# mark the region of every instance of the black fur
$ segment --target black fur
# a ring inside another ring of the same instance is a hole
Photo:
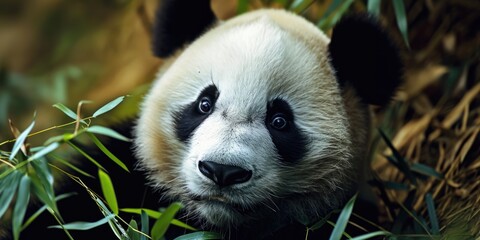
[[[267,116],[265,120],[265,124],[268,130],[279,155],[282,157],[282,161],[289,163],[293,163],[304,157],[306,151],[306,147],[307,141],[305,137],[301,132],[297,126],[295,125],[293,113],[288,103],[282,99],[276,99],[267,104]],[[270,123],[272,119],[277,113],[283,114],[288,122],[286,129],[278,130],[272,127]]]
[[[193,132],[213,111],[216,99],[217,99],[219,94],[218,90],[215,85],[210,85],[203,90],[197,99],[175,115],[175,124],[176,134],[179,140],[183,142],[187,142],[190,138]],[[203,114],[198,111],[198,107],[200,102],[203,97],[208,97],[211,101],[212,107],[212,111],[208,114]]]
[[[387,34],[379,24],[373,17],[366,15],[358,15],[343,18],[333,29],[329,50],[332,64],[335,70],[341,86],[343,87],[348,83],[354,87],[361,98],[368,104],[383,105],[388,103],[397,86],[401,83],[403,66],[397,48]]]
[[[154,28],[153,31],[153,51],[155,55],[162,58],[171,56],[176,50],[193,41],[215,22],[216,18],[210,6],[210,0],[162,0],[159,9],[157,10]]]

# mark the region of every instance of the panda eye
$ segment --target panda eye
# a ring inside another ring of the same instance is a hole
[[[198,107],[198,111],[203,114],[206,114],[210,113],[211,109],[212,109],[212,105],[211,100],[207,97],[203,97],[199,102]]]
[[[284,115],[280,113],[276,114],[271,118],[271,120],[270,125],[274,128],[278,130],[282,130],[286,128],[288,123]]]

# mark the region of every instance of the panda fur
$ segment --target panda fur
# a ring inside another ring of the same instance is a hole
[[[203,30],[194,25],[193,32],[201,33],[193,41],[191,36],[168,36],[173,32],[173,21],[158,22],[155,36],[156,54],[162,57],[170,56],[180,49],[173,61],[156,79],[142,106],[135,132],[135,147],[140,167],[148,173],[148,179],[155,188],[165,189],[165,196],[183,202],[190,217],[198,219],[204,228],[212,228],[221,232],[239,232],[253,236],[263,236],[290,222],[311,223],[333,210],[341,207],[357,191],[359,181],[365,180],[364,172],[368,165],[366,154],[370,129],[368,104],[387,104],[401,78],[401,62],[396,49],[386,34],[373,19],[367,16],[359,16],[343,19],[333,31],[332,40],[305,19],[283,10],[260,10],[244,14],[224,22],[214,22],[208,1],[196,1],[206,11],[198,22],[206,23]],[[187,15],[171,10],[179,7],[183,1],[164,1],[158,19],[189,19]],[[179,21],[180,27],[188,29],[188,25]]]
[[[162,0],[157,12],[153,40],[153,51],[157,57],[170,58],[160,71],[142,104],[138,119],[119,126],[115,130],[135,139],[133,145],[114,141],[107,146],[132,169],[137,168],[130,174],[120,171],[117,165],[106,166],[116,188],[119,205],[123,207],[144,207],[154,209],[167,206],[171,201],[181,201],[184,206],[180,218],[201,229],[217,231],[227,239],[296,239],[305,237],[305,224],[310,224],[341,207],[354,195],[365,180],[369,163],[366,158],[370,128],[369,104],[382,105],[388,103],[402,76],[402,65],[395,46],[377,22],[369,16],[356,16],[344,18],[335,26],[331,40],[315,26],[301,17],[283,10],[259,10],[247,13],[226,21],[217,21],[207,0]],[[59,202],[60,211],[66,222],[79,221],[95,221],[103,217],[99,212],[92,214],[95,204],[78,184],[79,195]],[[51,216],[44,214],[22,233],[24,240],[40,236],[51,239],[65,239],[65,232],[44,227],[57,224]],[[111,239],[115,238],[107,225],[87,231],[76,231],[71,233],[77,239],[94,238]],[[172,237],[186,232],[175,228],[167,236]],[[86,179],[86,186],[98,186],[98,180]],[[85,171],[96,174],[96,166],[84,166]],[[100,153],[95,159],[105,157]],[[102,165],[111,163],[106,159]],[[61,191],[70,192],[70,187]]]

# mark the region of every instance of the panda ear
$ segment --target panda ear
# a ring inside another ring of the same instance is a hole
[[[211,8],[209,0],[162,0],[156,14],[153,32],[153,51],[155,55],[162,58],[171,56],[176,50],[191,42],[201,35],[203,32],[215,22],[216,18]]]
[[[382,105],[388,103],[395,90],[401,82],[403,67],[397,48],[384,30],[373,17],[366,15],[357,15],[344,18],[339,22],[333,30],[329,49],[332,65],[336,72],[337,78],[341,87],[348,85],[353,86],[356,90],[358,95],[368,104]]]

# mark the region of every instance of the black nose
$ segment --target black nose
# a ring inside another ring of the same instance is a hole
[[[252,175],[252,171],[244,169],[240,167],[229,165],[220,164],[210,161],[199,161],[198,167],[201,173],[216,183],[219,187],[225,187],[230,185],[242,183],[246,182],[250,179]]]

